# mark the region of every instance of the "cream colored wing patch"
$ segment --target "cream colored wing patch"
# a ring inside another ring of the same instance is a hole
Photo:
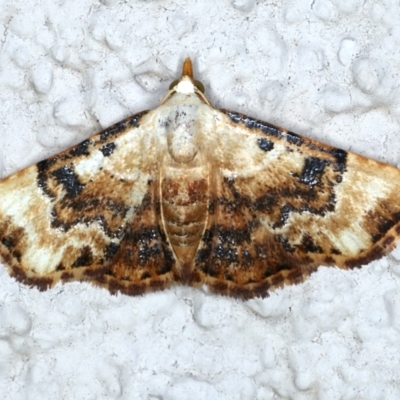
[[[165,288],[177,283],[195,286],[206,284],[216,293],[247,299],[256,296],[265,297],[274,287],[301,282],[321,265],[336,266],[346,269],[358,267],[382,256],[394,247],[400,234],[400,171],[395,168],[300,136],[279,127],[233,112],[214,109],[205,97],[201,83],[193,80],[191,63],[189,59],[184,62],[182,77],[174,83],[160,106],[151,111],[140,113],[93,136],[76,146],[0,181],[0,256],[12,275],[20,281],[44,290],[60,281],[88,281],[116,292],[134,295]]]

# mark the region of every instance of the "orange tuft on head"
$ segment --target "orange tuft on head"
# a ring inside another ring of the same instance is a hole
[[[193,78],[193,71],[192,62],[190,58],[191,57],[187,57],[184,62],[183,64],[182,71],[182,76],[187,76],[191,78]]]

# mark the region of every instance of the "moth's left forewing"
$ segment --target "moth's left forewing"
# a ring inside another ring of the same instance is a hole
[[[245,298],[257,295],[266,295],[269,288],[302,281],[320,265],[336,265],[343,268],[359,266],[380,257],[393,247],[399,234],[400,202],[396,195],[400,192],[400,171],[394,167],[361,157],[300,136],[264,122],[236,113],[223,110],[215,112],[215,127],[213,161],[216,166],[213,180],[212,203],[208,225],[196,258],[196,265],[204,274],[212,290]]]
[[[136,264],[132,257],[129,261],[121,255],[121,246],[128,241],[130,246],[148,246],[159,246],[161,239],[155,234],[139,239],[135,229],[148,230],[155,229],[155,210],[158,163],[157,115],[151,111],[138,114],[95,135],[68,150],[19,172],[0,182],[0,253],[11,274],[21,281],[44,289],[60,280],[90,279],[107,287],[114,281],[128,281],[133,277],[145,287],[140,278],[150,278],[151,268],[144,277],[141,269],[127,268]],[[147,255],[146,261],[149,266],[161,261],[153,256]],[[125,291],[123,283],[115,290]],[[141,288],[134,288],[130,292],[139,293]],[[119,255],[118,263],[113,259]]]

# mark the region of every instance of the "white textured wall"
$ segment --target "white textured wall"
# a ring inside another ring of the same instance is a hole
[[[188,55],[193,58],[197,77],[206,85],[206,93],[214,105],[239,111],[284,126],[295,132],[396,165],[400,160],[400,105],[399,84],[400,62],[400,7],[398,1],[328,0],[259,1],[248,0],[196,1],[83,0],[0,0],[0,176],[4,176],[67,147],[135,112],[156,106],[165,93],[171,80],[179,76],[182,60]],[[304,284],[276,291],[268,299],[243,302],[183,287],[135,298],[113,295],[84,283],[67,284],[43,293],[19,284],[0,267],[0,397],[10,399],[124,399],[180,400],[189,399],[400,399],[400,250],[388,257],[354,272],[322,268]]]

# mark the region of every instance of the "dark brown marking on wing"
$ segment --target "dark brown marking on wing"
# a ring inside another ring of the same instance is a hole
[[[57,162],[57,158],[54,158],[50,159],[44,160],[36,164],[37,169],[38,173],[37,180],[38,186],[43,192],[46,195],[52,200],[55,199],[56,196],[48,187],[47,181],[48,173],[51,167]]]
[[[393,212],[392,210],[396,207],[393,204],[385,200],[384,200],[377,203],[374,209],[369,211],[363,221],[363,225],[368,232],[370,232],[371,237],[373,243],[376,243],[387,236],[387,234],[391,229],[396,227],[400,222],[400,207],[397,207],[397,211]]]
[[[117,252],[119,248],[119,244],[114,242],[110,242],[106,247],[104,254],[106,260],[110,260],[113,256],[114,257]]]
[[[11,274],[15,279],[29,286],[33,286],[37,287],[39,291],[44,291],[50,288],[54,283],[54,279],[50,277],[28,276],[23,269],[17,266],[13,266]]]
[[[146,110],[127,118],[127,119],[117,123],[106,129],[99,134],[99,138],[101,143],[105,142],[112,138],[116,136],[127,129],[131,128],[137,128],[140,124],[140,119],[149,112]]]
[[[108,157],[113,153],[116,148],[116,144],[114,142],[110,142],[112,143],[109,143],[100,148],[100,151],[103,153],[104,157]]]
[[[244,115],[239,113],[233,112],[227,110],[221,109],[220,111],[226,114],[233,122],[238,123],[243,123],[246,128],[253,129],[257,129],[267,135],[273,136],[277,138],[281,137],[283,132],[279,127],[273,125]]]
[[[93,142],[89,139],[86,139],[75,147],[76,148],[71,149],[70,153],[69,153],[72,157],[81,156],[87,156],[91,153],[90,152],[89,148],[92,143]]]
[[[320,183],[321,178],[324,172],[324,168],[329,165],[329,161],[314,157],[306,157],[305,160],[304,166],[300,176],[299,177],[299,181],[312,187]]]
[[[65,282],[72,280],[74,278],[74,274],[70,272],[63,272],[61,275],[61,280]]]
[[[1,244],[6,248],[9,259],[9,264],[13,265],[19,263],[26,249],[26,243],[27,239],[26,234],[24,228],[18,227],[13,225],[11,220],[7,219],[0,222],[0,232]]]
[[[128,127],[128,121],[124,120],[111,126],[100,133],[100,142],[104,142],[126,130]]]
[[[359,268],[363,265],[367,264],[375,260],[380,258],[387,253],[387,249],[385,249],[381,246],[379,245],[375,245],[369,250],[364,254],[358,257],[351,258],[345,261],[344,263],[345,267],[350,268]]]
[[[111,275],[112,272],[110,263],[107,265],[95,265],[90,268],[86,268],[82,269],[82,280],[93,280],[99,284],[103,284],[107,282],[106,276]]]
[[[395,243],[396,239],[394,236],[390,235],[385,237],[384,238],[382,244],[383,248],[391,247],[394,243]]]
[[[274,147],[274,143],[264,138],[258,138],[257,141],[258,147],[262,150],[266,152],[271,151]]]
[[[304,144],[304,142],[303,138],[299,136],[299,135],[289,131],[287,131],[286,134],[286,139],[290,144],[294,144],[295,145],[300,146]]]
[[[71,168],[66,166],[62,167],[50,173],[55,179],[57,183],[63,187],[68,197],[73,198],[80,194],[84,188],[84,185],[81,184],[78,177]]]
[[[303,236],[301,244],[299,247],[306,253],[322,253],[322,248],[318,245],[314,243],[310,235],[306,233]]]
[[[60,263],[56,268],[56,271],[63,271],[67,268],[62,264],[64,263]]]
[[[71,267],[73,268],[77,268],[85,266],[89,266],[93,264],[94,260],[94,259],[91,247],[87,245],[82,248],[81,253],[79,256],[72,265]]]
[[[330,146],[325,146],[329,149],[327,149],[327,153],[331,154],[335,159],[336,160],[336,164],[335,166],[336,170],[342,173],[346,172],[347,159],[348,153],[345,151],[341,149],[335,148],[330,148]],[[339,174],[338,179],[340,176]]]

